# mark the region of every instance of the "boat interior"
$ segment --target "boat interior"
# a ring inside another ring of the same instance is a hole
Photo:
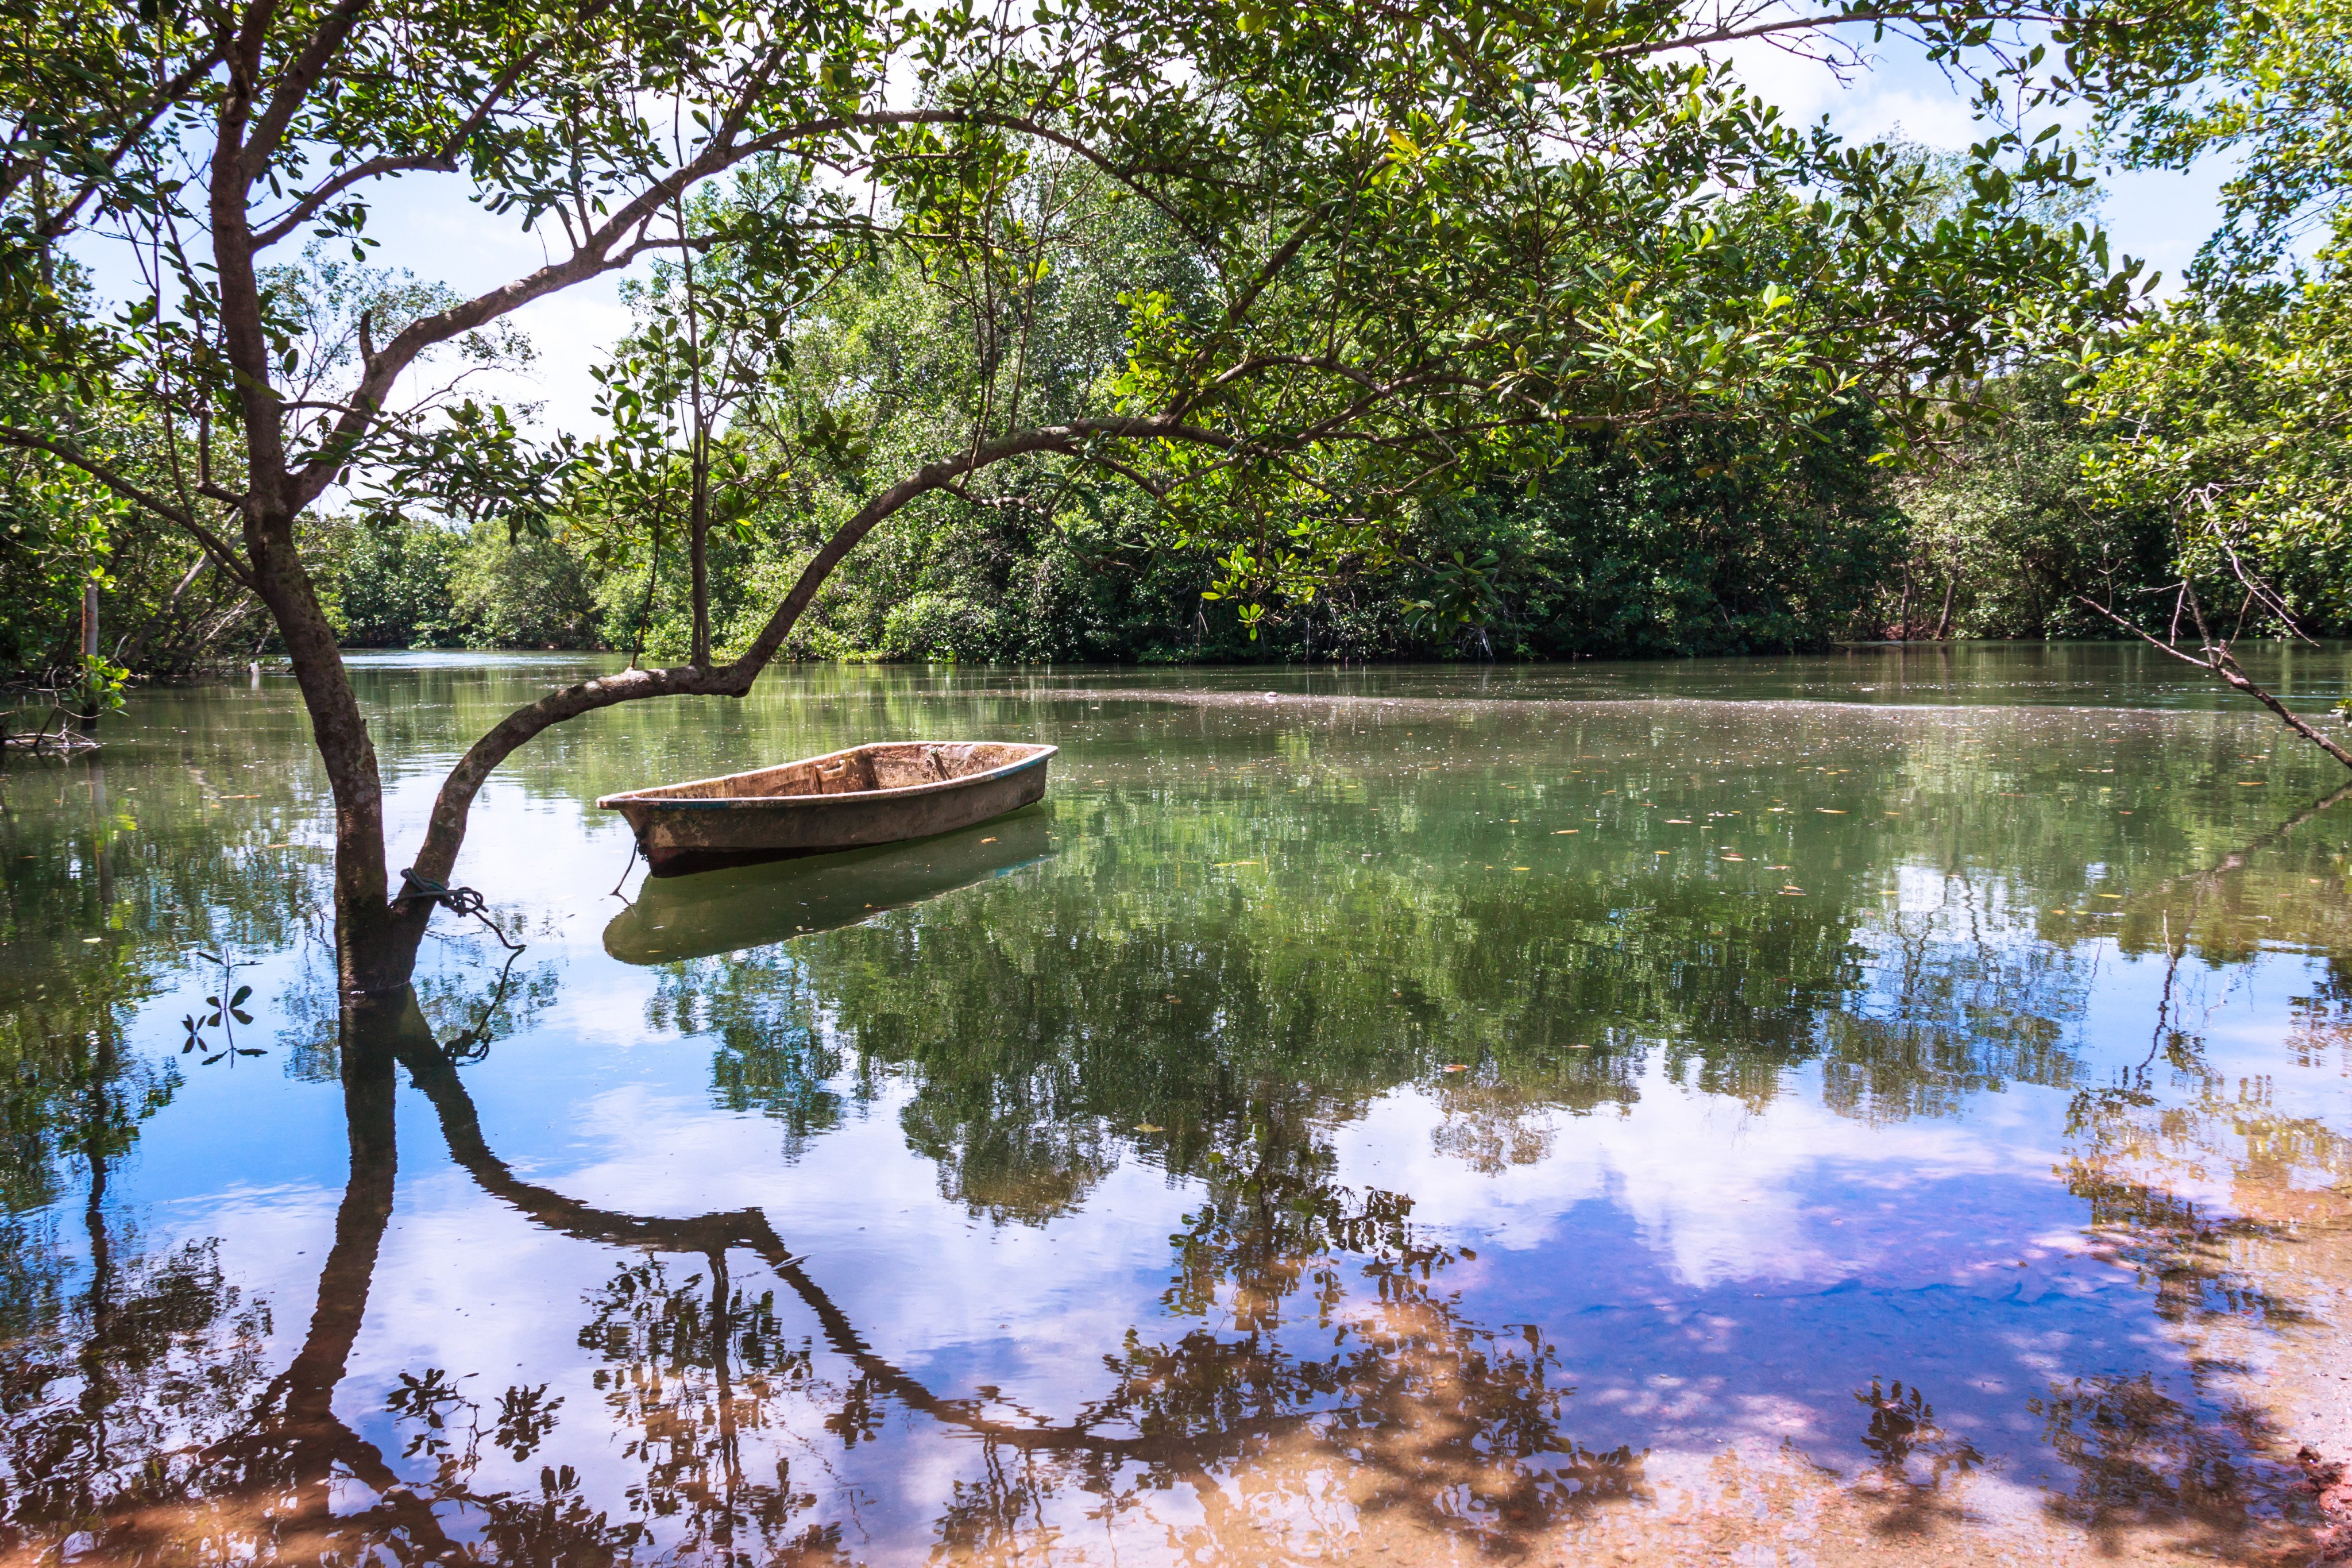
[[[944,783],[984,773],[1024,761],[1045,748],[1001,742],[873,742],[824,756],[725,776],[630,793],[633,799],[725,799],[845,795]]]

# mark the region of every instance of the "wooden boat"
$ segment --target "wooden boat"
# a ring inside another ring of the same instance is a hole
[[[604,931],[605,952],[626,963],[653,964],[761,948],[876,919],[885,911],[934,899],[1037,865],[1053,854],[1049,817],[1034,806],[977,826],[920,841],[721,870],[684,879],[650,880]]]
[[[630,824],[654,876],[661,877],[927,837],[975,825],[1040,800],[1045,792],[1050,745],[990,742],[905,742],[872,743],[764,769],[601,797],[598,806],[621,812]]]

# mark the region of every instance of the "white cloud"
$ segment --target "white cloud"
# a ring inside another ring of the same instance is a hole
[[[2045,1181],[2059,1140],[2010,1120],[2032,1114],[2021,1102],[1993,1109],[1967,1123],[1922,1121],[1863,1128],[1822,1106],[1811,1086],[1795,1085],[1760,1116],[1735,1099],[1684,1088],[1654,1058],[1639,1081],[1640,1100],[1624,1113],[1549,1114],[1554,1134],[1547,1158],[1488,1174],[1437,1151],[1431,1133],[1443,1110],[1415,1090],[1391,1094],[1339,1140],[1344,1181],[1413,1194],[1416,1221],[1500,1248],[1524,1250],[1561,1241],[1582,1222],[1569,1217],[1577,1205],[1602,1201],[1631,1217],[1642,1243],[1680,1287],[1701,1291],[1736,1281],[1832,1281],[1877,1268],[1913,1239],[1907,1231],[1882,1233],[1822,1200],[1824,1188],[1925,1188],[1958,1178],[2004,1175]],[[2020,1237],[1989,1236],[1952,1250],[1944,1261],[1966,1268],[1974,1251],[2013,1249]]]

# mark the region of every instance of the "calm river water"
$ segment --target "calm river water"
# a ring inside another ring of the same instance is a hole
[[[289,679],[141,692],[95,761],[9,763],[0,839],[0,1561],[1074,1563],[2231,1560],[2309,1562],[2324,1519],[2297,1450],[2352,1460],[2352,803],[2335,763],[2130,649],[1965,648],[1673,665],[1334,672],[788,668],[746,702],[637,706],[567,726],[508,764],[483,797],[459,870],[520,956],[473,921],[436,920],[396,1079],[345,1084],[323,908],[329,812]],[[596,795],[887,738],[1032,738],[1061,746],[1046,803],[980,829],[899,849],[650,883]],[[503,710],[593,664],[564,657],[357,658],[404,850],[456,751]],[[2352,674],[2338,648],[2272,668],[2317,713]]]

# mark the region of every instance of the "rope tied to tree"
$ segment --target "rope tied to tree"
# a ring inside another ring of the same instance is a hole
[[[521,952],[524,944],[510,942],[487,911],[487,900],[479,891],[467,887],[450,887],[415,872],[413,868],[403,868],[403,899],[418,898],[438,903],[454,913],[478,919],[510,952]]]

